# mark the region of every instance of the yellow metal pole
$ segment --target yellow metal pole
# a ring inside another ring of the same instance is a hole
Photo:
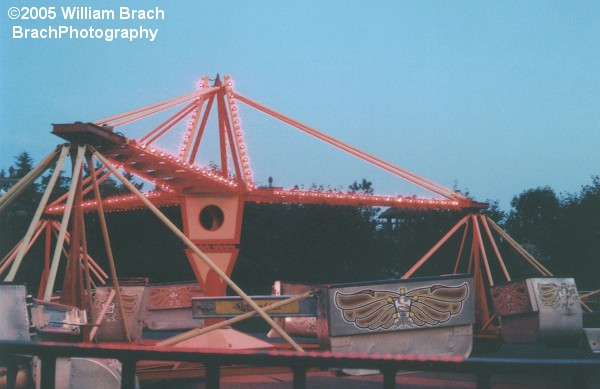
[[[17,255],[18,251],[23,244],[23,238],[11,251],[7,257],[2,261],[0,268],[0,275],[4,273],[4,272],[13,262]],[[25,250],[25,255],[30,250],[33,245],[37,240],[43,229],[48,225],[48,221],[46,220],[42,222],[38,222],[38,226],[36,227],[36,231],[33,237]]]
[[[161,102],[121,114],[95,121],[94,124],[99,125],[106,124],[110,122],[114,122],[115,120],[127,118],[117,123],[111,124],[114,127],[128,123],[160,112],[172,107],[179,105],[196,98],[203,98],[203,96],[215,93],[218,88],[203,88],[202,90],[193,92],[189,94],[184,95]]]
[[[85,151],[85,147],[79,146],[75,162],[74,163],[72,179],[64,212],[62,222],[53,257],[44,295],[44,300],[50,301],[57,274],[61,252],[64,242],[67,227],[71,212],[77,186],[78,179],[82,166],[82,162]]]
[[[0,259],[0,275],[2,275],[6,267],[12,263],[12,261],[16,255],[17,251],[24,240],[22,239],[17,242],[17,243],[5,256],[1,261]]]
[[[275,322],[236,284],[204,253],[180,230],[149,200],[133,185],[105,158],[96,150],[94,150],[94,155],[113,172],[114,175],[153,212],[159,219],[197,255],[204,262],[223,280],[246,302],[277,332],[297,351],[302,351],[304,350]]]
[[[26,233],[21,246],[10,270],[5,280],[10,282],[14,280],[15,275],[19,268],[32,237],[37,227],[46,205],[59,176],[64,162],[67,156],[69,149],[67,146],[63,146],[60,156],[53,173],[46,188],[37,208],[30,225]]]
[[[600,289],[586,294],[584,294],[579,296],[581,300],[584,300],[594,296],[600,294]]]
[[[110,269],[114,289],[126,337],[129,342],[132,341],[126,319],[126,317],[123,303],[113,255],[110,242],[107,225],[104,212],[98,183],[97,182],[95,170],[91,156],[87,156],[88,167],[90,171],[90,175],[92,178],[92,184],[94,188],[94,192],[98,209],[98,214],[101,227]],[[105,164],[106,167],[110,167]]]
[[[0,199],[0,214],[16,197],[24,190],[38,178],[45,171],[47,167],[56,157],[58,153],[58,148],[51,153],[43,159],[41,163],[31,171],[4,194]]]
[[[548,276],[553,276],[553,274],[548,270],[532,256],[523,248],[511,237],[504,231],[494,222],[490,218],[491,225],[499,234],[503,236],[512,247],[529,263],[539,272],[543,275]]]
[[[215,330],[234,324],[252,317],[256,315],[256,311],[252,311],[207,327],[195,329],[175,336],[157,343],[156,346],[169,346]],[[316,291],[310,291],[276,303],[263,307],[263,311],[268,312],[297,301],[308,298],[314,295]]]
[[[82,211],[79,215],[81,230],[81,239],[83,255],[83,263],[85,279],[86,298],[88,313],[91,315],[93,303],[92,300],[92,282],[90,272],[90,263],[88,259],[88,251],[86,233],[85,223]]]
[[[105,316],[108,309],[111,305],[115,297],[115,289],[113,288],[110,292],[108,297],[102,309],[97,318],[95,318],[94,325],[94,326],[90,332],[90,342],[94,338],[97,331]]]
[[[489,226],[487,222],[488,217],[480,214],[480,218],[485,229],[493,249],[497,257],[499,263],[506,278],[506,281],[510,283],[511,279],[504,262],[491,232]]]

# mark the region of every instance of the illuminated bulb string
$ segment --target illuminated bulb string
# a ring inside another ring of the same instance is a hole
[[[192,139],[193,133],[196,127],[200,113],[201,105],[198,105],[198,107],[192,111],[190,118],[187,123],[187,127],[184,133],[182,143],[179,149],[179,159],[185,159],[187,153]],[[208,87],[208,76],[204,76],[196,83],[197,90]],[[195,100],[198,104],[200,102],[200,98],[196,98]]]
[[[195,109],[193,110],[189,119],[187,123],[186,129],[184,133],[181,146],[179,147],[179,151],[178,155],[180,159],[184,159],[190,144],[192,136],[196,126],[197,118],[200,114],[199,110],[201,106],[200,105]],[[195,99],[197,103],[201,102],[199,98]]]
[[[241,179],[245,182],[246,189],[250,191],[254,189],[254,182],[244,139],[238,109],[233,93],[233,83],[230,77],[226,75],[225,80],[225,85],[227,100],[232,122],[233,122],[233,132],[238,150],[239,158],[241,162],[241,168],[242,175]]]
[[[180,158],[177,158],[165,151],[153,145],[151,146],[145,144],[141,144],[137,146],[141,153],[148,153],[159,159],[167,160],[178,164],[179,166],[193,174],[199,173],[206,177],[208,177],[220,183],[225,184],[232,188],[237,186],[236,180],[232,177],[224,177],[215,173],[215,172],[208,168],[199,166],[194,164],[192,165]],[[171,187],[165,184],[157,183],[154,178],[145,176],[140,174],[141,177],[153,184],[156,185],[165,191],[172,191]],[[135,147],[134,145],[130,145],[131,147]]]

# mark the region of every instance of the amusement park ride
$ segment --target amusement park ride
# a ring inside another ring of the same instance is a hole
[[[454,273],[458,271],[461,256],[466,252],[471,280],[456,279],[442,285],[441,281],[432,286],[420,281],[382,294],[381,303],[370,301],[378,292],[368,289],[327,287],[321,291],[344,312],[339,318],[330,318],[330,334],[333,339],[339,334],[338,348],[343,348],[348,336],[357,331],[425,327],[453,321],[468,301],[474,305],[456,325],[461,329],[476,322],[475,335],[497,334],[488,303],[490,294],[496,306],[504,307],[506,317],[515,312],[515,300],[508,301],[506,295],[519,293],[531,302],[527,309],[533,312],[531,290],[544,282],[538,280],[535,285],[520,284],[512,289],[496,289],[487,247],[491,247],[505,282],[512,282],[493,235],[507,242],[544,278],[552,274],[481,212],[487,206],[384,161],[275,111],[237,92],[230,77],[217,77],[210,86],[208,77],[202,78],[195,92],[90,123],[55,124],[52,133],[70,142],[55,150],[34,170],[0,199],[0,212],[48,168],[56,166],[39,207],[24,238],[0,263],[0,275],[6,281],[13,281],[27,251],[45,230],[46,252],[39,296],[39,301],[50,301],[55,292],[56,275],[63,250],[67,259],[66,272],[60,295],[61,304],[92,312],[93,275],[102,284],[107,276],[88,254],[83,213],[97,213],[101,224],[114,288],[114,297],[123,319],[127,315],[114,265],[104,212],[132,210],[148,206],[186,245],[185,252],[204,297],[225,296],[227,285],[296,349],[301,349],[265,311],[231,281],[230,277],[239,252],[244,202],[379,206],[423,210],[458,210],[468,213],[396,283],[406,281],[452,236],[463,228],[463,235]],[[424,189],[431,193],[431,197],[374,195],[361,193],[260,187],[255,184],[237,103],[244,104]],[[201,144],[206,137],[211,123],[215,127],[219,162],[218,166],[203,166],[199,161]],[[71,186],[68,193],[48,205],[48,199],[69,153],[73,163]],[[98,185],[113,174],[131,191],[130,195],[101,198]],[[170,115],[139,139],[130,139],[120,132],[151,117],[163,117]],[[161,149],[156,141],[183,126],[184,137],[176,153]],[[183,230],[179,229],[162,214],[159,208],[172,205],[180,206]],[[142,193],[122,175],[123,170],[155,185],[153,190]],[[574,289],[569,280],[561,279],[550,284],[566,286],[559,293]],[[360,313],[379,315],[377,320],[361,318]],[[546,295],[558,296],[558,292],[546,286]],[[56,238],[53,256],[50,241],[54,234]],[[90,174],[83,178],[84,160]],[[571,291],[566,300],[577,298]],[[353,326],[351,330],[343,329],[348,323]],[[94,159],[103,166],[95,168]],[[362,347],[359,341],[351,344]],[[62,248],[67,242],[69,250]]]

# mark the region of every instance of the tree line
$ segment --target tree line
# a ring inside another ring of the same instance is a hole
[[[397,278],[405,272],[439,240],[466,212],[395,210],[390,218],[381,218],[383,210],[378,207],[247,203],[245,207],[240,252],[232,278],[248,293],[259,294],[270,293],[271,284],[276,280],[317,283],[338,283]],[[579,290],[600,289],[600,176],[594,176],[578,193],[557,195],[550,187],[533,188],[513,196],[508,213],[499,209],[497,202],[493,201],[485,213],[557,276],[575,277]],[[183,281],[194,278],[183,251],[183,244],[147,210],[111,213],[107,215],[118,274],[122,277],[148,277],[155,282]],[[3,258],[23,236],[34,213],[50,173],[47,173],[0,215],[0,254]],[[448,242],[423,270],[424,275],[451,273],[460,239]],[[17,155],[13,165],[0,171],[0,192],[4,192],[33,168],[33,162],[27,152]],[[41,271],[44,245],[40,243],[32,248],[18,276],[35,290]],[[89,252],[102,266],[106,262],[97,215],[85,215]],[[121,184],[109,178],[100,186],[104,196],[127,193]],[[347,190],[373,194],[373,184],[364,178],[351,184]],[[167,207],[162,210],[174,223],[181,226],[181,218],[178,207]],[[52,197],[56,198],[68,190],[69,179],[62,175]],[[518,276],[532,275],[531,270],[518,261],[512,265]]]

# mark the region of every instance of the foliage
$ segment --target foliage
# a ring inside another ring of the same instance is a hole
[[[46,174],[23,191],[0,216],[0,255],[4,256],[12,249],[25,234],[41,199],[43,192],[46,188],[55,167],[51,167]],[[0,193],[4,193],[30,172],[34,166],[33,161],[27,152],[22,152],[15,159],[15,163],[6,170],[0,169]],[[126,229],[121,230],[117,227],[114,233],[126,237],[131,236],[133,231],[144,232],[153,239],[156,244],[170,240],[154,236],[158,231],[163,232],[161,225],[149,227],[147,223],[141,228],[137,228],[126,225]],[[35,293],[35,286],[39,280],[39,270],[34,267],[22,266],[18,274],[18,280],[32,285],[29,290]],[[61,170],[56,184],[50,198],[50,202],[67,193],[71,182],[70,175]],[[114,179],[110,178],[100,184],[100,191],[103,196],[123,194],[129,192],[121,183],[117,183]],[[92,226],[91,229],[93,238],[88,242],[91,252],[99,253],[101,263],[105,252],[101,248],[102,242],[100,232]],[[43,248],[40,243],[32,247],[28,256],[34,258],[43,258]],[[133,175],[125,173],[125,177],[139,189],[144,185],[135,181]],[[163,253],[151,244],[143,247],[150,247],[151,253]],[[137,275],[135,271],[130,272],[126,265],[121,267],[125,274]],[[163,271],[158,274],[169,279],[170,271]],[[88,173],[88,167],[84,165],[84,172]],[[140,218],[134,218],[135,222],[139,222]],[[88,198],[94,195],[91,191]],[[147,253],[142,250],[142,255]]]
[[[239,283],[251,293],[268,293],[273,280],[315,283],[346,282],[381,278],[385,276],[386,262],[390,258],[384,252],[382,243],[377,233],[378,224],[375,218],[376,210],[371,207],[356,207],[321,205],[275,204],[250,204],[245,205],[241,246],[242,248],[233,276]],[[356,182],[350,187],[352,191],[371,193],[373,185],[364,179],[360,184]]]
[[[513,208],[506,220],[507,231],[518,240],[527,244],[529,251],[537,258],[546,262],[547,267],[557,276],[576,277],[579,289],[595,289],[600,287],[600,262],[598,258],[600,250],[600,177],[594,176],[591,184],[583,186],[580,194],[566,194],[560,199],[550,187],[531,189],[513,198],[511,204]]]
[[[25,189],[21,196],[15,199],[5,212],[0,217],[0,245],[15,244],[20,238],[26,229],[32,216],[35,212],[40,197],[38,185],[34,183]],[[33,168],[33,162],[28,153],[22,151],[15,159],[15,165],[8,167],[8,174],[2,169],[0,188],[3,193],[7,191],[21,179],[27,175]]]
[[[358,207],[319,205],[249,203],[245,205],[240,255],[232,277],[249,293],[269,293],[271,284],[276,280],[316,283],[338,283],[382,279],[401,276],[467,213],[462,212],[387,210],[382,217],[381,209],[363,206]],[[559,196],[549,187],[529,189],[514,197],[508,215],[499,209],[497,202],[491,201],[485,214],[502,226],[519,242],[556,275],[575,277],[580,289],[599,289],[600,260],[600,177],[596,176],[577,193]],[[192,273],[179,241],[148,210],[108,214],[109,229],[120,277],[146,276],[161,282],[193,279]],[[50,176],[48,172],[0,215],[0,252],[3,257],[24,234]],[[442,274],[452,272],[460,239],[449,240],[439,251],[438,259],[430,261],[422,270],[428,274]],[[33,168],[33,162],[27,153],[21,153],[15,159],[14,165],[0,171],[0,190],[5,191]],[[89,250],[101,265],[107,264],[96,214],[90,214],[86,216]],[[100,188],[104,196],[128,192],[121,184],[109,177]],[[374,193],[372,183],[364,179],[351,183],[349,191]],[[61,173],[53,198],[67,192],[70,179]],[[181,225],[180,209],[173,207],[163,209],[176,224]],[[34,247],[31,257],[42,258],[42,249]],[[29,268],[23,277],[27,279],[36,272]],[[141,188],[131,175],[126,174],[126,178]]]

